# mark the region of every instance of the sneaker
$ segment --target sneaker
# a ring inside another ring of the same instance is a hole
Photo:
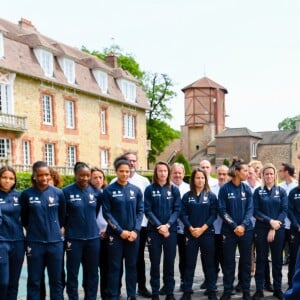
[[[242,291],[242,287],[239,281],[235,288],[235,290],[237,293],[241,293]]]
[[[150,291],[145,287],[143,288],[138,288],[137,294],[140,296],[144,297],[145,298],[151,298],[152,295]]]
[[[175,298],[173,294],[168,294],[170,295],[166,295],[165,300],[175,300]]]
[[[275,290],[273,294],[274,297],[280,300],[283,300],[283,292],[280,290]]]
[[[264,298],[264,294],[262,290],[257,290],[259,291],[256,291],[252,298],[252,300],[263,300]]]
[[[161,286],[163,287],[159,290],[159,295],[166,295],[166,293],[165,286]]]
[[[273,285],[270,283],[265,283],[264,286],[264,290],[271,292],[274,292]]]
[[[230,300],[231,298],[231,293],[223,293],[223,294],[220,299],[221,300]]]
[[[249,292],[243,292],[243,296],[242,299],[245,300],[251,300],[252,299]]]
[[[205,279],[202,284],[201,283],[200,288],[201,290],[205,290],[207,287]]]
[[[216,293],[217,292],[209,292],[208,295],[208,299],[211,300],[218,300]]]
[[[185,291],[180,299],[181,300],[191,300],[191,293],[186,292]]]

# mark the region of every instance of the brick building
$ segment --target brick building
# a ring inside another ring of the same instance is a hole
[[[126,151],[131,150],[139,155],[139,168],[147,169],[146,111],[150,108],[144,91],[136,79],[127,72],[118,67],[116,55],[111,54],[103,61],[93,56],[45,36],[39,32],[29,20],[21,19],[17,25],[0,18],[0,158],[15,165],[30,165],[37,160],[44,160],[54,166],[70,167],[79,160],[104,168],[111,168],[114,158]]]

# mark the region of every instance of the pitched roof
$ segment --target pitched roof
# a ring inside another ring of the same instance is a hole
[[[288,144],[292,143],[296,136],[297,137],[299,134],[300,133],[296,130],[280,130],[278,131],[269,131],[259,132],[259,133],[262,137],[262,141],[261,139],[260,144],[273,145],[284,144]]]
[[[149,109],[149,104],[145,93],[134,77],[129,73],[124,71],[120,72],[119,68],[112,68],[103,61],[92,55],[43,35],[38,32],[36,28],[32,25],[30,21],[23,19],[17,25],[6,20],[0,18],[0,30],[4,32],[4,49],[5,57],[0,60],[0,67],[9,71],[44,80],[56,84],[65,86],[98,96],[120,102],[125,102],[125,98],[117,84],[116,79],[123,76],[124,79],[130,80],[136,84],[137,103],[130,103],[131,106],[135,106],[144,109]],[[54,56],[54,77],[46,77],[33,51],[34,48],[43,48],[50,51]],[[67,57],[73,59],[75,63],[76,84],[69,84],[64,74],[57,61],[58,57]],[[108,94],[103,93],[97,83],[91,71],[93,68],[101,69],[108,74]]]
[[[223,90],[224,93],[228,93],[227,89],[224,87],[220,85],[214,81],[206,77],[204,77],[200,79],[187,86],[182,89],[183,93],[186,89],[195,88],[206,88],[219,89]]]
[[[260,139],[262,139],[262,137],[260,133],[254,132],[245,127],[241,127],[243,128],[227,128],[223,131],[214,137],[244,137],[248,136],[249,137],[254,137]]]

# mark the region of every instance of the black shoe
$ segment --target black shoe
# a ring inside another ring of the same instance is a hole
[[[136,297],[127,297],[127,300],[136,300]]]
[[[252,298],[252,300],[263,300],[264,298],[264,294],[262,290],[257,290],[259,291],[256,291]]]
[[[164,286],[159,290],[159,294],[162,295],[166,295],[165,286]]]
[[[266,283],[264,286],[264,290],[271,292],[274,292],[273,285],[270,283]]]
[[[217,292],[209,292],[208,295],[208,299],[211,300],[218,300],[216,293]]]
[[[242,291],[242,287],[239,281],[235,288],[235,290],[237,293],[241,293]]]
[[[165,300],[175,300],[175,298],[173,294],[168,294],[170,295],[166,295]]]
[[[230,300],[231,298],[231,293],[223,293],[223,294],[220,299],[221,300]]]
[[[280,300],[283,300],[283,292],[280,290],[275,290],[273,294],[273,296]]]
[[[245,300],[251,300],[252,299],[249,292],[243,292],[243,296],[242,299]]]
[[[153,300],[159,300],[159,295],[152,295],[151,298]]]
[[[138,295],[143,297],[146,298],[151,298],[152,295],[150,291],[145,287],[143,288],[139,288],[137,292]]]
[[[200,284],[200,289],[203,290],[207,289],[207,285],[205,279],[201,285]]]
[[[187,292],[184,292],[181,298],[179,299],[182,300],[191,300],[191,293]]]

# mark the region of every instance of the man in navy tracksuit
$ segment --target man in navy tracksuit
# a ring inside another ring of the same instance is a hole
[[[75,183],[69,185],[63,188],[63,192],[66,200],[66,220],[65,225],[66,251],[67,261],[66,265],[67,269],[67,292],[70,300],[78,300],[78,276],[80,264],[82,264],[83,271],[86,276],[84,285],[85,291],[85,300],[95,300],[97,296],[98,282],[98,266],[100,246],[100,239],[99,230],[97,225],[96,218],[101,206],[101,200],[99,195],[89,183],[91,174],[90,169],[84,162],[77,162],[74,167],[75,175]]]
[[[141,229],[144,208],[143,201],[143,195],[140,188],[128,182],[130,171],[130,162],[122,157],[116,159],[114,163],[117,176],[117,181],[106,187],[103,191],[103,215],[108,224],[107,228],[108,242],[108,267],[109,271],[108,278],[108,299],[113,300],[119,299],[119,281],[123,259],[125,260],[127,299],[136,299],[136,290],[137,272],[136,265],[139,246],[139,233]]]
[[[160,264],[162,248],[164,252],[163,273],[163,278],[166,295],[166,300],[173,300],[174,298],[173,292],[175,284],[174,275],[174,262],[176,254],[177,234],[177,222],[181,209],[181,200],[179,188],[171,184],[170,177],[170,167],[164,162],[160,162],[155,165],[153,180],[153,184],[147,187],[144,194],[145,214],[148,219],[148,226],[147,224],[149,252],[151,264],[151,276],[152,300],[159,300],[160,276]]]

